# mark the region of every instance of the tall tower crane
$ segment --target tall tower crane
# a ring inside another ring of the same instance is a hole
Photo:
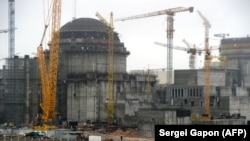
[[[107,108],[107,118],[108,122],[110,122],[114,119],[115,115],[114,108],[114,34],[113,17],[113,13],[111,12],[110,16],[110,20],[109,22],[105,19],[97,12],[96,15],[102,23],[103,22],[108,28],[108,39],[109,43],[108,58],[108,91]]]
[[[42,121],[46,123],[52,121],[55,117],[56,111],[55,113],[56,97],[57,82],[58,66],[59,48],[60,32],[61,12],[61,0],[53,0],[52,17],[51,38],[50,52],[49,59],[49,67],[46,66],[44,51],[41,43],[37,49],[38,59],[40,73],[42,88],[42,100],[40,104],[40,106],[43,112],[41,118]],[[55,127],[52,125],[43,124],[43,126],[38,126],[37,128],[43,129],[47,129]],[[47,28],[47,26],[46,25],[45,28],[45,32]],[[43,35],[42,39],[43,37],[44,39],[44,33]]]
[[[191,69],[195,69],[196,67],[196,56],[197,50],[195,46],[196,45],[192,46],[189,42],[187,42],[184,38],[183,41],[189,49],[188,53],[190,53],[189,60],[189,66]]]
[[[194,55],[196,56],[197,53],[200,54],[206,50],[200,48],[192,47],[191,44],[184,39],[183,38],[183,43],[184,41],[186,45],[187,43],[188,48],[180,46],[173,46],[173,49],[184,51],[185,51],[190,54],[189,61],[189,67],[190,69],[194,69],[196,68],[195,64],[196,60],[195,59],[197,58],[191,56]],[[167,44],[162,43],[155,41],[154,43],[161,46],[166,47],[168,47]],[[218,48],[210,48],[210,50],[218,50]],[[212,57],[215,58],[217,57]]]
[[[8,45],[9,45],[8,49],[9,47],[8,52],[8,56],[9,58],[13,58],[15,53],[15,0],[9,0],[8,3],[8,27],[9,25],[8,29],[9,33],[8,36],[9,34],[9,40]]]
[[[189,68],[191,69],[195,69],[195,66],[194,61],[195,63],[195,58],[190,56],[196,55],[196,52],[200,52],[203,50],[198,50],[195,48],[189,48],[191,47],[188,48],[180,46],[173,46],[173,49],[181,50],[182,51],[187,51],[185,52],[190,53],[189,62]],[[168,47],[167,44],[162,43],[158,42],[155,42],[155,44],[165,47]]]
[[[204,46],[205,54],[204,62],[205,76],[205,85],[204,89],[205,101],[205,109],[204,116],[208,117],[209,119],[211,115],[210,110],[210,65],[211,59],[209,45],[209,30],[211,27],[211,25],[207,18],[199,11],[197,11],[198,15],[202,18],[204,27],[205,27],[205,48]]]
[[[172,8],[164,10],[153,12],[150,13],[133,16],[123,18],[115,19],[115,21],[121,21],[137,19],[149,17],[163,15],[168,15],[167,20],[167,43],[168,47],[167,50],[167,84],[172,84],[172,80],[173,62],[173,42],[173,31],[174,33],[173,24],[173,20],[174,22],[173,15],[174,17],[175,13],[182,12],[186,11],[193,12],[193,7],[186,8],[182,7],[175,7],[177,8]]]

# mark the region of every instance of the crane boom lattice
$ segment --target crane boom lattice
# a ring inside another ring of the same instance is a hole
[[[192,7],[187,8],[183,7],[175,7],[177,8],[172,8],[164,10],[153,12],[148,13],[144,14],[138,15],[122,18],[115,19],[115,21],[121,21],[137,19],[150,17],[155,16],[164,15],[168,15],[167,20],[167,46],[168,44],[167,53],[167,84],[172,84],[172,80],[173,62],[173,31],[174,33],[173,25],[173,21],[174,21],[173,17],[175,14],[175,13],[187,11],[192,12],[194,8]]]
[[[108,122],[110,122],[114,119],[115,115],[114,106],[114,33],[113,18],[113,14],[111,11],[110,18],[110,22],[109,22],[105,19],[97,12],[96,15],[102,23],[103,22],[108,28],[108,39],[109,43],[108,56],[108,90],[107,107],[107,118]]]
[[[41,43],[37,49],[37,50],[39,66],[41,81],[42,87],[42,100],[40,104],[41,107],[43,112],[41,118],[42,121],[47,122],[54,120],[56,114],[55,110],[56,100],[57,78],[58,69],[59,49],[60,32],[61,12],[61,0],[55,0],[53,1],[52,20],[51,37],[51,41],[49,53],[49,67],[46,66],[45,54],[46,54],[43,49],[42,45]],[[50,128],[50,126],[46,126],[45,128]],[[44,27],[47,28],[47,26]]]
[[[210,118],[211,115],[210,110],[210,63],[211,61],[209,45],[209,30],[211,27],[211,25],[207,18],[199,11],[197,11],[197,12],[202,19],[203,20],[203,24],[205,28],[205,37],[204,41],[205,43],[204,50],[206,51],[204,61],[205,80],[204,92],[205,100],[205,107],[204,116]]]
[[[8,43],[9,47],[8,52],[8,56],[9,58],[13,58],[15,54],[15,0],[9,0],[8,5],[9,3],[8,10],[8,24],[9,28],[8,26],[9,30],[8,28],[9,34],[8,34],[9,36],[9,41]]]

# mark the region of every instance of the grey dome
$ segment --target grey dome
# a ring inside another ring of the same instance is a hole
[[[107,30],[107,26],[103,23],[98,20],[90,18],[78,18],[80,19],[76,19],[69,22],[62,26],[60,30],[63,31],[89,31],[106,32]]]
[[[62,26],[60,30],[60,39],[64,39],[81,38],[79,39],[86,38],[93,38],[102,40],[104,39],[108,39],[108,28],[105,24],[100,21],[96,19],[88,18],[80,18],[71,21]],[[114,40],[119,41],[121,41],[120,40],[117,33],[115,31],[114,34]]]

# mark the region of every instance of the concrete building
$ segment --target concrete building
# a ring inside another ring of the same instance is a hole
[[[59,113],[64,113],[68,120],[75,120],[79,121],[90,120],[103,120],[107,117],[105,107],[107,97],[108,89],[108,34],[106,25],[97,20],[88,18],[82,18],[71,21],[61,27],[60,51],[60,63],[59,67],[61,71],[60,72],[59,80],[66,84],[65,92],[67,99],[59,108],[64,110]],[[119,40],[117,33],[114,33],[114,60],[115,84],[114,82],[115,89],[115,93],[124,91],[123,82],[128,79],[128,75],[126,73],[126,58],[129,53],[124,46]],[[66,101],[67,105],[64,105]]]
[[[56,112],[60,115],[56,118],[60,121],[80,121],[84,122],[89,121],[107,121],[107,108],[108,86],[108,37],[107,26],[96,19],[86,18],[80,18],[69,22],[61,27],[58,82],[56,105]],[[4,84],[4,114],[3,121],[8,122],[12,121],[19,125],[25,123],[29,123],[35,119],[35,115],[42,112],[39,104],[41,96],[40,77],[36,58],[30,58],[27,56],[21,58],[17,57],[7,60],[7,65],[3,68]],[[141,108],[148,108],[152,102],[152,93],[156,84],[156,75],[150,74],[150,75],[139,72],[128,74],[126,68],[126,59],[129,54],[124,45],[120,40],[116,32],[114,35],[114,81],[115,115],[116,119],[119,124],[125,124],[125,116],[134,115]],[[48,51],[45,51],[46,58],[49,59]]]
[[[30,58],[28,55],[23,58],[19,58],[18,56],[14,56],[16,57],[7,59],[7,65],[3,67],[2,74],[3,72],[3,78],[4,90],[2,100],[3,98],[3,112],[2,116],[3,118],[2,122],[13,122],[19,125],[22,123],[29,123],[34,120],[35,116],[40,112],[38,112],[39,98],[41,97],[39,87],[40,84],[38,72],[37,59],[35,58]]]
[[[66,117],[67,120],[82,121],[90,120],[93,121],[106,121],[107,115],[108,80],[108,34],[106,25],[97,20],[89,18],[80,18],[69,22],[61,27],[60,54],[59,66],[60,70],[59,81],[64,90],[59,91],[58,106],[59,112],[62,113],[62,117]],[[147,82],[147,75],[139,74],[128,74],[126,70],[126,59],[129,54],[124,45],[120,40],[117,33],[114,34],[114,86],[115,108],[115,115],[118,121],[123,123],[126,112],[130,113],[130,109],[125,107],[128,101],[126,97],[129,95],[136,95],[138,98],[146,92],[147,85],[154,85],[156,82],[155,76],[152,74]],[[137,101],[133,98],[133,100]]]
[[[4,88],[3,79],[4,81],[3,76],[3,70],[0,70],[0,122],[3,122],[4,108]]]
[[[245,116],[248,124],[250,121],[250,100],[249,83],[250,79],[249,74],[249,66],[248,64],[250,60],[249,56],[250,50],[250,38],[249,37],[245,38],[230,38],[221,40],[220,51],[220,56],[227,56],[227,66],[222,68],[210,66],[210,102],[211,112],[212,116],[216,117],[220,117],[223,115],[235,115]],[[189,110],[193,113],[204,114],[204,86],[206,85],[205,80],[205,73],[203,69],[198,70],[175,70],[175,83],[169,87],[168,86],[169,92],[166,97],[166,103],[171,106],[182,107]]]
[[[167,73],[163,70],[148,71],[138,70],[127,73],[127,57],[130,53],[119,39],[118,33],[114,33],[114,97],[115,121],[120,125],[134,127],[138,127],[139,134],[145,136],[154,136],[154,132],[152,127],[156,124],[191,124],[190,118],[192,113],[203,114],[204,108],[204,99],[205,73],[203,69],[181,70],[175,70],[174,80],[174,84],[167,86],[163,85],[166,79],[164,75]],[[57,119],[60,121],[76,121],[85,122],[89,121],[106,122],[107,118],[108,76],[108,37],[107,26],[96,19],[86,18],[81,18],[70,21],[61,27],[58,81],[56,104],[56,111],[59,115]],[[250,94],[249,90],[250,84],[249,68],[250,42],[249,38],[232,38],[228,39],[222,39],[220,47],[221,55],[227,56],[227,67],[222,66],[212,63],[210,73],[211,80],[210,84],[211,114],[215,117],[234,115],[238,118],[244,116],[250,122]],[[35,115],[42,112],[39,106],[41,96],[40,77],[38,68],[37,59],[26,56],[23,58],[16,57],[7,59],[7,64],[0,73],[0,101],[4,101],[0,108],[0,113],[3,113],[2,118],[3,123],[12,121],[20,125],[24,123],[29,123],[35,119]],[[163,82],[156,77],[164,77]],[[48,58],[48,51],[44,51]],[[246,121],[241,119],[240,124]]]

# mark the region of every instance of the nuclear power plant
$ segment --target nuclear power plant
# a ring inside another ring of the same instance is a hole
[[[204,113],[204,88],[205,84],[204,77],[205,69],[174,70],[174,84],[166,86],[158,83],[156,73],[149,71],[138,70],[129,73],[125,70],[127,65],[126,58],[130,53],[126,48],[124,43],[120,41],[117,32],[114,35],[114,99],[115,119],[117,124],[121,125],[134,127],[140,125],[140,131],[142,135],[147,134],[143,132],[148,124],[148,136],[154,135],[149,131],[152,130],[150,124],[160,123],[163,124],[191,124],[191,115],[195,113],[201,115]],[[107,26],[98,20],[90,18],[80,18],[71,21],[62,26],[60,32],[60,52],[56,103],[57,120],[61,123],[64,121],[75,121],[84,122],[88,121],[97,122],[105,122],[107,118],[108,68],[108,39]],[[227,38],[221,40],[220,51],[220,56],[227,56],[227,60],[222,60],[220,65],[211,66],[210,71],[210,92],[211,90],[210,101],[211,114],[215,119],[218,118],[236,116],[236,120],[230,120],[231,123],[249,124],[250,119],[249,110],[250,103],[248,67],[250,43],[250,37],[244,38]],[[19,125],[34,122],[36,115],[42,112],[39,106],[41,98],[41,86],[37,58],[30,58],[28,55],[22,58],[16,57],[7,60],[7,64],[1,71],[1,102],[1,122],[13,122]],[[163,120],[169,118],[166,113],[176,113],[175,118],[169,123]]]
[[[155,134],[155,125],[250,125],[250,37],[239,37],[221,38],[219,46],[219,56],[213,56],[209,50],[207,33],[211,25],[203,15],[199,13],[204,22],[205,28],[205,49],[200,50],[196,48],[178,48],[172,45],[173,35],[173,17],[175,13],[187,11],[193,12],[193,7],[185,8],[180,7],[165,10],[164,14],[168,15],[167,22],[167,33],[168,45],[162,45],[168,48],[167,69],[152,69],[127,71],[127,57],[131,54],[125,43],[119,38],[119,33],[115,31],[112,22],[112,13],[110,23],[101,17],[97,12],[96,16],[100,19],[88,18],[76,18],[59,27],[60,8],[55,13],[54,25],[61,28],[52,30],[52,37],[47,50],[42,50],[42,43],[38,48],[38,54],[34,58],[28,55],[20,56],[11,54],[5,59],[5,63],[0,70],[0,123],[10,130],[8,134],[13,135],[16,127],[25,127],[37,131],[43,130],[50,131],[56,128],[54,135],[59,134],[59,129],[66,129],[75,133],[95,135],[112,138],[108,134],[117,132],[117,136],[113,133],[112,139],[123,140],[124,134],[116,131],[128,131],[132,129],[138,138],[145,137],[144,141],[154,140]],[[193,64],[189,69],[172,70],[173,54],[173,49],[180,49],[192,54],[190,59],[194,59],[199,52],[204,52],[204,67],[198,69],[193,66],[195,60],[188,60]],[[118,20],[127,20],[158,15],[164,12],[160,11],[151,13],[124,18]],[[0,133],[6,135],[7,133]]]

